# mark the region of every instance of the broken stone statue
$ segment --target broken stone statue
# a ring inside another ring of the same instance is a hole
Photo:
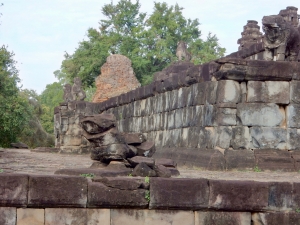
[[[155,152],[155,143],[152,141],[147,141],[145,137],[142,133],[121,133],[116,126],[116,117],[112,114],[105,113],[97,115],[85,117],[80,119],[80,123],[83,130],[83,136],[91,143],[91,159],[96,160],[90,168],[86,169],[60,170],[56,171],[56,174],[64,174],[73,175],[85,173],[93,173],[97,176],[107,177],[112,176],[125,176],[131,174],[132,176],[153,177],[157,176],[164,177],[178,176],[179,172],[176,168],[177,164],[172,159],[154,159],[152,157]]]

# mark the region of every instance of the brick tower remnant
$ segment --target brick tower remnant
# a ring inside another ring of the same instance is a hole
[[[262,34],[260,31],[260,26],[256,25],[259,23],[257,21],[253,20],[248,20],[246,25],[244,27],[244,31],[241,33],[242,37],[243,38],[238,39],[237,43],[240,44],[239,49],[237,50],[242,50],[242,49],[250,47],[253,44],[262,42]]]
[[[110,98],[120,95],[129,91],[137,88],[141,86],[141,85],[137,79],[133,70],[130,59],[125,56],[117,54],[113,54],[108,57],[105,64],[101,68],[101,74],[95,79],[97,89],[95,94],[93,98],[93,102],[101,102],[105,101]]]

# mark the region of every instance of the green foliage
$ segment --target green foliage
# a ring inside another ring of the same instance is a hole
[[[261,172],[262,170],[257,166],[255,166],[253,170],[255,172]]]
[[[150,179],[147,175],[145,178],[145,183],[149,183],[148,184],[150,183]]]
[[[300,213],[300,208],[296,208],[295,211],[296,213]]]
[[[88,173],[86,174],[80,174],[80,176],[87,178],[94,178],[95,175],[92,173]]]
[[[25,89],[20,92],[21,95],[26,99],[27,99],[31,114],[30,118],[28,122],[24,127],[23,131],[22,132],[18,137],[18,139],[33,148],[36,147],[40,146],[49,147],[54,145],[54,136],[47,133],[42,126],[40,121],[45,112],[40,102],[40,98],[38,94],[33,90],[29,90]],[[53,114],[52,112],[52,116],[53,118]]]
[[[0,173],[3,173],[5,171],[2,169],[0,169]]]
[[[196,64],[204,63],[223,56],[226,49],[220,47],[216,36],[209,34],[205,41],[201,39],[201,32],[199,28],[200,23],[197,19],[193,20],[185,18],[182,14],[183,8],[177,4],[174,6],[169,6],[165,3],[154,2],[153,14],[147,16],[146,13],[140,12],[140,2],[133,3],[129,0],[121,0],[116,4],[111,3],[102,6],[102,12],[106,19],[101,20],[99,30],[90,28],[87,33],[88,40],[81,42],[73,55],[66,53],[61,66],[61,70],[55,72],[55,76],[63,83],[72,83],[74,77],[78,76],[82,79],[84,90],[94,84],[94,79],[99,75],[101,66],[104,64],[109,54],[121,54],[127,56],[132,62],[132,66],[139,81],[144,85],[150,83],[155,72],[160,71],[176,60],[176,53],[177,43],[182,40],[186,42],[192,55],[192,62]]]
[[[0,146],[5,147],[9,147],[11,142],[16,142],[18,137],[21,133],[30,119],[33,112],[26,98],[20,94],[18,84],[20,80],[18,76],[18,71],[16,68],[16,62],[13,58],[14,54],[8,51],[6,47],[2,46],[0,49],[0,107]]]
[[[151,191],[147,190],[145,192],[145,198],[149,203],[150,201],[150,192]]]
[[[62,102],[63,102],[63,85],[59,82],[55,82],[47,85],[45,89],[41,94],[39,97],[43,113],[40,118],[41,123],[43,127],[49,134],[53,134],[54,132],[54,108],[60,105],[58,104]]]

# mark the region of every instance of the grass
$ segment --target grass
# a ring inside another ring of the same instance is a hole
[[[94,178],[95,175],[92,173],[88,173],[86,174],[80,174],[80,176],[87,178]]]
[[[148,184],[150,183],[150,179],[147,175],[145,178],[145,183],[149,183]]]
[[[262,170],[257,166],[255,166],[253,170],[255,172],[262,172]]]
[[[300,208],[296,208],[295,211],[296,213],[300,213]]]
[[[5,171],[2,169],[0,169],[0,173],[3,173]]]
[[[150,191],[148,190],[146,190],[145,194],[145,198],[149,203],[150,201]]]

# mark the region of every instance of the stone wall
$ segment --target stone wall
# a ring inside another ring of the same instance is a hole
[[[41,225],[56,225],[60,224],[77,225],[87,224],[92,225],[101,224],[105,225],[136,224],[158,225],[162,224],[209,225],[213,224],[236,225],[263,225],[286,224],[300,224],[300,218],[299,209],[300,185],[299,181],[287,182],[242,180],[222,180],[199,178],[150,178],[148,185],[138,186],[146,181],[142,178],[120,177],[90,180],[82,177],[70,176],[51,176],[16,174],[0,174],[0,190],[5,190],[0,192],[0,225],[26,225],[30,224]]]
[[[183,73],[174,74],[166,79],[156,81],[151,84],[112,98],[102,103],[74,102],[63,105],[56,109],[55,117],[58,125],[57,146],[67,150],[74,151],[73,146],[80,151],[88,144],[81,135],[81,130],[78,125],[79,117],[106,112],[113,113],[118,121],[118,126],[121,132],[143,132],[150,139],[155,140],[156,146],[161,147],[186,147],[206,149],[286,149],[293,150],[298,148],[300,132],[300,119],[298,115],[300,111],[300,97],[298,91],[300,87],[300,65],[296,62],[274,62],[224,58],[214,62],[194,67]],[[72,140],[75,136],[79,137],[76,141]]]

